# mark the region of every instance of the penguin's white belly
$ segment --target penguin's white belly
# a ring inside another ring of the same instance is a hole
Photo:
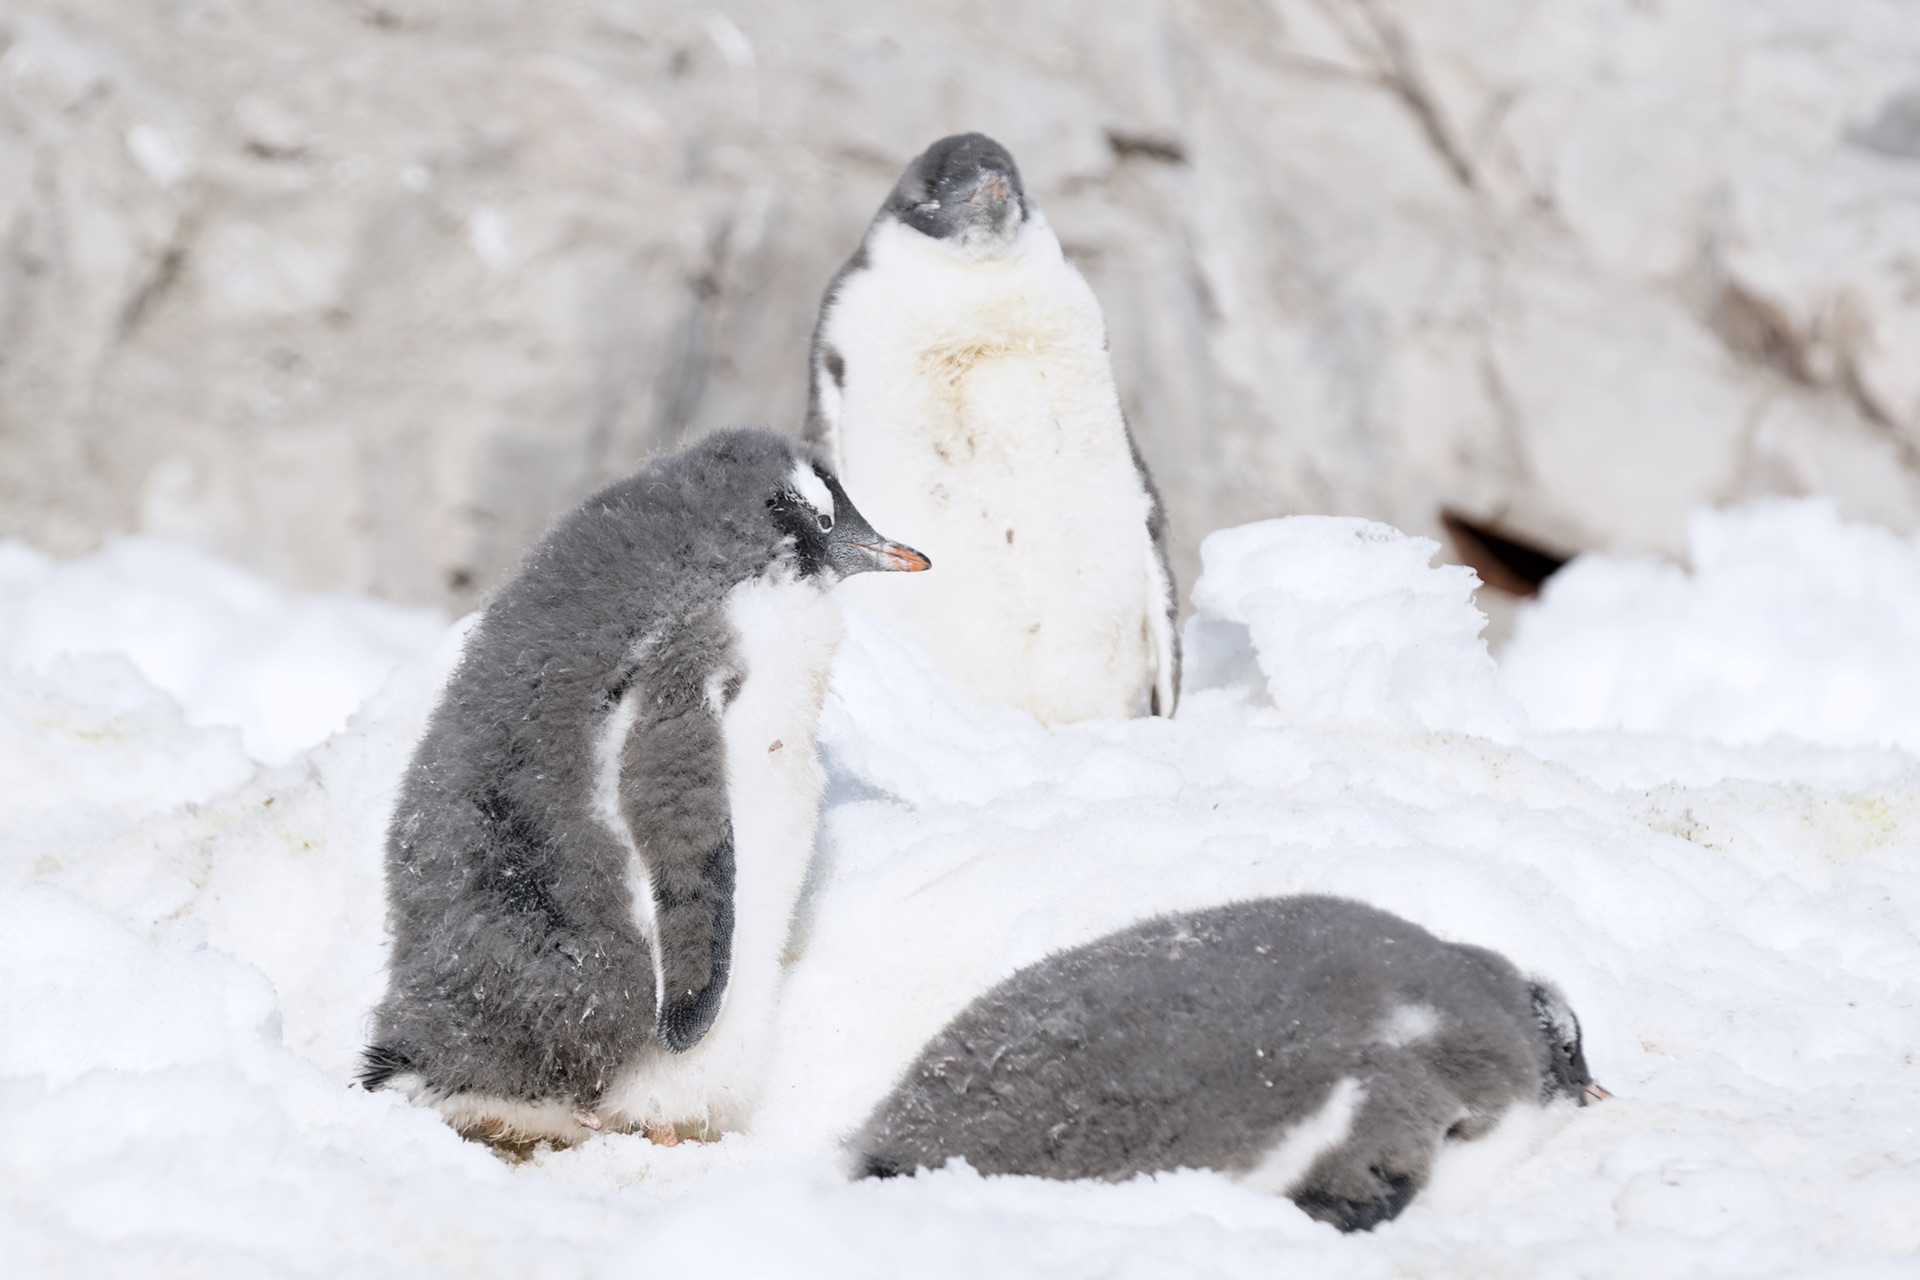
[[[838,603],[813,585],[789,579],[761,578],[735,588],[725,604],[745,678],[721,717],[736,863],[735,914],[730,973],[721,1011],[704,1038],[683,1054],[649,1050],[608,1093],[600,1110],[609,1119],[633,1125],[692,1125],[720,1132],[742,1126],[758,1095],[772,1046],[783,955],[812,850],[824,772],[814,753],[818,718],[843,625]]]
[[[934,564],[927,590],[903,591],[892,581],[854,579],[843,588],[858,606],[914,638],[981,701],[1019,706],[1048,721],[1130,716],[1143,711],[1153,678],[1150,610],[1161,605],[1150,589],[1157,560],[1147,531],[1149,501],[1134,466],[1102,351],[1069,347],[977,352],[966,362],[928,352],[900,352],[891,378],[869,354],[865,369],[853,369],[842,412],[840,452],[847,484],[883,531],[923,550]]]

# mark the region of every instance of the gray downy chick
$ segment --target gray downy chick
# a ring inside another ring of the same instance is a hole
[[[1163,508],[1121,410],[1100,305],[1028,194],[1012,156],[993,139],[973,132],[940,139],[908,164],[854,253],[825,289],[813,342],[807,437],[823,446],[844,481],[865,496],[881,526],[908,528],[941,566],[940,590],[881,593],[853,583],[850,599],[920,644],[959,683],[984,704],[1018,706],[1049,722],[1173,712],[1179,681],[1179,650]]]
[[[1180,1167],[1213,1169],[1294,1200],[1307,1214],[1345,1230],[1368,1229],[1397,1215],[1425,1184],[1442,1144],[1482,1137],[1513,1108],[1604,1098],[1587,1069],[1577,1020],[1558,991],[1483,948],[1445,942],[1406,920],[1350,900],[1302,896],[1252,901],[1151,920],[1024,968],[970,1005],[930,1042],[901,1082],[848,1144],[864,1176],[901,1176],[963,1156],[978,1173],[1117,1180]]]
[[[828,588],[852,573],[928,568],[926,557],[876,534],[823,463],[770,431],[741,429],[711,436],[590,497],[542,537],[478,622],[406,773],[388,834],[386,876],[392,946],[387,994],[376,1010],[361,1081],[437,1107],[462,1132],[504,1144],[577,1139],[608,1124],[664,1132],[735,1128],[750,1109],[770,1042],[781,955],[811,849],[822,774],[813,749],[817,717],[842,623]]]

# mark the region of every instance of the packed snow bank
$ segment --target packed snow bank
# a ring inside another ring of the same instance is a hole
[[[1897,746],[1920,753],[1920,537],[1842,521],[1829,501],[1774,501],[1693,515],[1688,527],[1688,567],[1655,560],[1584,555],[1550,579],[1538,603],[1524,607],[1501,663],[1503,682],[1539,729],[1619,729],[1745,744],[1783,735],[1830,746]]]
[[[1179,718],[1055,727],[969,704],[908,643],[853,617],[822,731],[832,781],[808,895],[793,940],[774,1071],[754,1127],[717,1143],[666,1148],[616,1134],[512,1168],[455,1137],[431,1114],[346,1084],[380,966],[379,830],[400,768],[459,644],[453,632],[322,748],[221,791],[226,774],[175,785],[202,802],[9,808],[1,835],[0,963],[0,1090],[13,1105],[0,1159],[0,1237],[31,1272],[560,1275],[689,1269],[712,1275],[1617,1275],[1896,1274],[1920,1243],[1916,1046],[1920,1039],[1920,778],[1907,755],[1801,748],[1715,782],[1613,789],[1541,755],[1490,678],[1461,573],[1426,565],[1427,547],[1337,523],[1285,521],[1227,533],[1196,590],[1210,644]],[[847,1184],[838,1144],[942,1020],[1019,964],[1151,913],[1255,893],[1341,892],[1404,914],[1446,936],[1493,946],[1562,985],[1585,1022],[1590,1062],[1617,1099],[1583,1111],[1499,1168],[1439,1188],[1378,1233],[1349,1239],[1211,1173],[1181,1173],[1110,1187],[980,1178],[961,1168],[904,1182]],[[213,730],[135,716],[101,760],[195,760],[185,748]],[[57,735],[95,710],[41,682],[35,723]],[[1736,748],[1660,738],[1669,765]],[[1307,631],[1279,617],[1296,598],[1316,611]]]
[[[125,656],[115,653],[62,654],[37,675],[15,671],[0,679],[0,788],[0,813],[13,821],[54,822],[104,809],[136,816],[162,812],[182,804],[210,800],[244,783],[256,770],[235,729],[192,729],[174,700],[151,685]]]
[[[188,724],[237,726],[247,752],[260,761],[280,764],[344,727],[349,716],[376,692],[393,667],[425,656],[446,628],[446,619],[433,610],[400,607],[354,595],[297,595],[183,545],[126,537],[92,555],[58,566],[19,542],[0,542],[0,663],[17,670],[44,672],[66,655],[118,653],[182,707]]]
[[[15,542],[0,547],[0,868],[75,890],[147,930],[201,939],[266,966],[275,980],[286,1041],[336,1071],[345,1071],[380,983],[379,856],[389,797],[463,633],[429,611],[397,608],[371,599],[289,593],[190,548],[129,538],[89,556],[59,564]],[[360,708],[376,727],[329,737]],[[408,674],[374,697],[402,661]],[[292,761],[263,771],[256,762],[283,755]]]
[[[1204,621],[1242,625],[1273,704],[1292,722],[1415,725],[1510,740],[1519,724],[1518,712],[1497,689],[1495,668],[1479,635],[1486,621],[1470,600],[1477,580],[1469,568],[1430,564],[1439,545],[1376,522],[1348,517],[1305,516],[1258,523],[1213,533],[1202,545],[1203,575],[1193,588],[1193,604]],[[1203,623],[1203,654],[1218,643]],[[1213,674],[1203,664],[1192,682],[1203,685]]]

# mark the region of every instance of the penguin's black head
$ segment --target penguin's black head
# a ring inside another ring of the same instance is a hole
[[[1010,241],[1030,214],[1017,166],[1004,147],[981,133],[965,133],[942,138],[908,164],[882,211],[928,236],[974,248]]]
[[[853,505],[830,470],[800,455],[766,503],[781,534],[792,542],[793,554],[803,577],[823,575],[832,582],[865,571],[924,571],[931,563],[923,554],[879,535]]]
[[[1584,1056],[1579,1020],[1556,988],[1544,983],[1532,983],[1530,993],[1535,1025],[1545,1045],[1546,1068],[1543,1080],[1543,1102],[1563,1097],[1575,1100],[1582,1106],[1611,1097],[1610,1093],[1594,1082]]]

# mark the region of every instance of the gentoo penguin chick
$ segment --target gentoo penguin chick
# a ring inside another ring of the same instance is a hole
[[[865,1176],[894,1176],[964,1157],[978,1172],[1118,1180],[1143,1172],[1189,1167],[1222,1170],[1255,1187],[1288,1196],[1310,1215],[1346,1230],[1368,1229],[1397,1215],[1424,1185],[1441,1144],[1480,1137],[1515,1106],[1602,1098],[1583,1057],[1579,1024],[1559,993],[1486,949],[1444,942],[1410,922],[1350,900],[1305,896],[1253,901],[1155,919],[1035,963],[980,997],[938,1034],[850,1144]]]
[[[1012,156],[989,137],[965,133],[939,140],[908,165],[852,256],[826,288],[813,342],[807,437],[824,446],[842,479],[869,500],[882,527],[909,528],[942,568],[939,589],[900,594],[849,589],[858,606],[916,639],[980,701],[1022,707],[1046,722],[1173,712],[1178,683],[1175,601],[1162,507],[1123,417],[1098,301],[1025,191]]]
[[[505,1145],[574,1140],[604,1126],[644,1128],[666,1141],[679,1129],[735,1128],[750,1105],[769,1046],[782,950],[810,854],[823,773],[814,753],[816,723],[842,622],[827,588],[852,573],[927,569],[926,557],[876,534],[826,467],[770,431],[718,433],[595,494],[548,532],[483,614],[413,756],[388,833],[386,873],[392,946],[388,992],[378,1008],[361,1080],[435,1106],[462,1132]]]

